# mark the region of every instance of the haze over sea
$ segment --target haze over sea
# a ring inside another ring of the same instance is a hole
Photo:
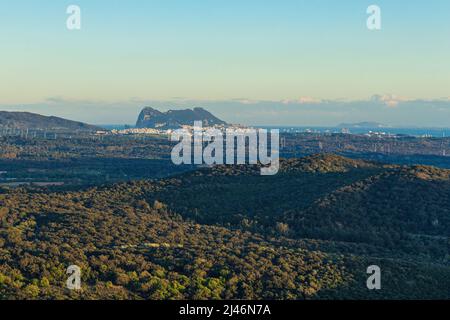
[[[384,133],[394,135],[404,135],[420,137],[423,136],[428,136],[440,138],[443,137],[450,137],[450,128],[410,128],[406,127],[402,128],[384,127],[358,127],[354,128],[348,128],[350,134],[366,134],[370,132]],[[266,126],[263,128],[278,128],[282,132],[304,132],[327,133],[342,133],[342,127],[307,127],[303,126],[297,127],[282,127]]]

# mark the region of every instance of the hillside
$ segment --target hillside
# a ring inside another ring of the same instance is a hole
[[[313,297],[322,288],[331,290],[352,280],[350,274],[343,269],[343,260],[318,251],[311,251],[300,247],[285,248],[281,243],[266,241],[260,236],[246,232],[232,231],[225,228],[200,225],[184,221],[160,203],[149,204],[139,197],[139,186],[131,184],[123,184],[107,190],[55,195],[30,194],[18,193],[0,197],[3,209],[0,213],[2,221],[0,247],[0,298],[76,298],[183,299],[264,298],[273,299]],[[85,271],[83,278],[83,293],[64,291],[65,266],[77,264]],[[309,283],[298,284],[299,277],[307,278]]]
[[[184,125],[194,126],[194,121],[201,121],[204,126],[225,125],[226,123],[213,115],[209,112],[202,108],[198,108],[182,110],[170,110],[164,113],[150,107],[146,107],[141,112],[136,123],[136,127],[141,128],[175,129],[180,128]]]
[[[314,155],[307,158],[282,160],[280,174],[266,178],[242,167],[224,167],[206,168],[165,179],[128,182],[81,191],[50,193],[15,189],[0,195],[0,298],[19,298],[186,299],[400,299],[449,298],[450,272],[448,268],[450,217],[448,206],[450,199],[449,171],[424,166],[408,167],[384,165],[330,155]],[[74,263],[83,269],[83,292],[64,291],[65,268]],[[368,291],[365,285],[367,265],[379,264],[383,272],[383,290],[378,292]]]
[[[159,192],[148,192],[148,199],[160,199],[185,217],[200,223],[217,224],[263,234],[280,235],[280,225],[284,230],[281,234],[297,239],[307,238],[365,244],[377,247],[381,251],[388,249],[403,257],[408,254],[412,260],[416,255],[431,256],[442,261],[449,259],[447,240],[450,236],[450,212],[448,206],[450,202],[450,171],[426,166],[407,166],[384,165],[330,155],[316,155],[298,159],[282,160],[280,174],[273,177],[262,177],[247,167],[217,167],[185,174],[176,179],[165,180]],[[208,192],[208,197],[198,196]]]
[[[47,116],[26,112],[12,112],[0,111],[0,128],[27,129],[59,130],[88,131],[92,131],[99,130],[99,128],[95,126],[52,116]]]
[[[342,187],[319,199],[312,205],[305,210],[296,210],[283,218],[291,225],[297,236],[304,236],[307,229],[307,236],[318,237],[331,240],[366,242],[387,247],[401,247],[411,253],[420,251],[420,247],[414,248],[408,248],[408,244],[415,240],[430,242],[434,240],[442,240],[443,245],[450,236],[450,170],[440,170],[430,167],[417,166],[413,167],[402,167],[384,172]],[[444,246],[439,254],[444,258],[447,250]],[[320,214],[322,222],[316,222]]]

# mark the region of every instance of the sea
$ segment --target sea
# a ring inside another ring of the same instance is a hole
[[[333,133],[341,133],[358,134],[358,135],[371,133],[375,133],[395,135],[402,135],[418,137],[434,137],[439,138],[446,137],[450,137],[450,128],[410,128],[404,127],[400,128],[388,127],[354,127],[350,128],[334,127],[312,127],[298,126],[300,127],[293,126],[287,127],[265,126],[260,128],[273,129],[279,129],[281,133],[316,133],[320,134]]]

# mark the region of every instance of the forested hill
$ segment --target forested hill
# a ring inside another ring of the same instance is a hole
[[[99,128],[95,126],[83,123],[56,117],[52,116],[45,116],[37,114],[26,112],[12,112],[0,111],[0,128],[29,129],[58,130],[64,129],[65,130],[79,130],[90,131],[99,130]]]
[[[305,158],[282,161],[280,173],[272,177],[264,177],[242,167],[219,167],[203,169],[158,181],[137,181],[83,191],[54,193],[29,192],[25,189],[16,189],[0,195],[0,298],[45,298],[220,299],[244,299],[399,298],[450,298],[449,242],[450,218],[449,210],[450,194],[449,171],[428,167],[406,167],[382,165],[330,155],[319,155]],[[83,269],[83,292],[74,293],[65,289],[65,269],[74,263]],[[369,291],[366,287],[367,267],[374,264],[382,269],[383,291]]]
[[[220,166],[184,174],[178,178],[164,181],[164,187],[158,192],[149,192],[148,196],[165,202],[178,212],[201,223],[232,225],[242,225],[243,221],[252,225],[251,230],[276,230],[277,222],[286,223],[290,229],[288,233],[291,237],[300,238],[304,236],[334,240],[357,241],[381,244],[385,241],[395,246],[393,239],[402,235],[450,237],[450,170],[441,169],[425,166],[406,166],[384,165],[332,155],[316,155],[298,159],[281,160],[280,174],[273,177],[259,177],[257,168],[251,169],[247,166],[235,167]],[[209,196],[202,196],[207,191]]]

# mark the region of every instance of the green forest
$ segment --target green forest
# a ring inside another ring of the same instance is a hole
[[[0,299],[322,299],[416,299],[449,298],[450,278],[449,258],[450,202],[450,171],[426,166],[406,166],[386,165],[332,155],[315,155],[303,158],[282,160],[280,173],[273,177],[261,177],[257,167],[244,166],[204,168],[154,180],[138,180],[76,190],[51,190],[27,188],[4,189],[0,195]],[[382,271],[382,290],[371,291],[366,288],[367,268],[371,265],[379,265]],[[68,290],[66,269],[71,265],[80,266],[82,273],[81,290]]]

